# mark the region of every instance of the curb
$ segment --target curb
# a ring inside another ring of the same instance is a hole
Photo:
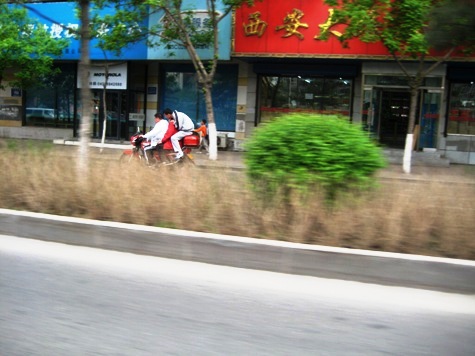
[[[434,290],[453,293],[475,294],[475,261],[451,259],[434,257],[330,247],[251,238],[127,224],[19,211],[0,209],[0,234],[47,241],[174,259],[207,263],[226,266],[267,271],[395,286]]]
[[[105,143],[103,144],[99,142],[89,142],[89,147],[101,148],[114,149],[126,149],[131,147],[130,143],[123,143],[117,144]],[[69,140],[61,140],[57,139],[59,140],[53,140],[53,144],[69,146],[79,146],[80,142],[79,141]]]

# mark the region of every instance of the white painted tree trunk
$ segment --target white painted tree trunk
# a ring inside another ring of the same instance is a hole
[[[208,123],[209,146],[209,159],[212,160],[217,160],[218,156],[217,143],[217,131],[215,122],[212,122]]]
[[[100,152],[102,153],[104,148],[106,132],[107,124],[107,84],[109,73],[109,67],[106,61],[105,68],[105,79],[103,87],[103,113],[104,111],[103,126],[101,142],[101,147]]]
[[[208,120],[209,140],[209,154],[208,158],[211,160],[218,160],[217,137],[217,129],[214,117],[214,111],[212,101],[212,80],[208,80],[204,85],[204,89],[206,108],[207,116]],[[206,76],[211,77],[208,73]],[[205,76],[204,72],[202,76]]]
[[[405,147],[404,151],[403,162],[403,169],[404,173],[411,173],[411,164],[413,145],[414,136],[412,133],[408,133],[406,137]]]

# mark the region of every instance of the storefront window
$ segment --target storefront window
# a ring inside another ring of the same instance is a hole
[[[196,124],[207,117],[204,93],[198,82],[196,73],[192,67],[186,66],[175,66],[171,67],[163,66],[164,70],[164,93],[162,107],[174,109],[186,113]],[[215,75],[213,84],[212,95],[214,115],[216,126],[219,131],[234,131],[236,126],[237,79],[238,75],[238,67],[234,65],[219,66]]]
[[[173,109],[186,113],[191,117],[192,116],[205,115],[205,112],[201,113],[200,112],[196,113],[197,109],[197,99],[199,95],[199,87],[195,73],[179,72],[166,72],[165,77],[166,89],[164,94],[166,99],[164,107],[168,106]]]
[[[26,103],[25,110],[25,122],[26,126],[37,126],[63,128],[72,128],[74,120],[74,98],[76,65],[72,64],[63,64],[56,67],[61,71],[54,75],[44,78],[36,87],[28,88],[25,92]]]
[[[259,91],[260,105],[260,121],[264,122],[273,117],[277,113],[300,112],[305,112],[331,114],[338,114],[346,116],[350,115],[350,108],[352,84],[352,79],[346,78],[301,77],[263,76],[260,79]]]
[[[447,133],[450,134],[456,134],[475,135],[475,82],[468,82],[466,83],[452,83],[450,89],[448,120]]]

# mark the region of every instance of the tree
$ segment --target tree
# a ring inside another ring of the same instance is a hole
[[[294,113],[279,117],[257,128],[246,143],[245,160],[247,168],[246,172],[250,183],[265,201],[269,201],[279,193],[287,199],[289,194],[295,191],[306,193],[317,188],[323,189],[327,200],[331,202],[335,200],[339,193],[353,189],[358,190],[374,186],[375,180],[374,173],[386,165],[381,151],[367,135],[360,126],[349,123],[347,119],[339,116],[317,115]]]
[[[205,97],[210,142],[209,159],[217,160],[217,132],[213,109],[212,92],[213,82],[219,58],[218,24],[224,18],[235,8],[245,4],[252,5],[255,0],[206,0],[208,21],[198,26],[193,20],[193,8],[185,8],[182,0],[150,0],[146,1],[126,0],[102,0],[96,2],[97,7],[115,6],[116,10],[115,14],[101,18],[96,17],[95,22],[110,29],[101,39],[107,43],[104,48],[119,51],[129,44],[147,37],[149,46],[153,47],[163,45],[170,50],[170,55],[173,56],[173,45],[183,46],[187,51],[196,71],[199,83],[202,87]],[[146,27],[140,25],[142,18],[158,12],[163,12],[163,21]],[[203,47],[211,47],[212,53],[212,60],[203,60],[196,49]]]
[[[17,80],[13,80],[9,85],[18,85],[22,87],[39,82],[40,78],[52,73],[54,56],[60,57],[64,48],[68,45],[67,40],[52,38],[40,23],[29,19],[27,15],[27,9],[36,13],[35,9],[28,7],[28,1],[13,1],[14,5],[7,6],[5,0],[0,0],[0,27],[2,31],[0,35],[0,88],[4,71],[10,67],[15,67]],[[77,171],[79,177],[84,176],[88,168],[88,152],[90,137],[90,127],[92,108],[92,97],[88,82],[88,73],[90,64],[89,51],[90,34],[89,19],[90,0],[79,0],[78,2],[80,12],[81,28],[79,32],[56,22],[44,14],[37,12],[40,16],[66,28],[81,39],[81,60],[79,64],[79,79],[81,83],[81,111],[80,144]]]
[[[80,96],[81,102],[81,106],[80,141],[79,153],[77,169],[78,169],[78,177],[84,176],[87,180],[89,153],[90,132],[92,108],[92,95],[89,84],[90,52],[90,33],[89,20],[90,0],[79,0],[80,14],[80,18],[81,24],[80,28],[81,50],[81,58],[78,69],[81,86]],[[77,180],[80,182],[86,182],[83,180]]]
[[[348,46],[351,39],[358,38],[362,41],[368,43],[381,42],[387,49],[399,66],[407,78],[410,91],[411,99],[403,163],[403,171],[410,174],[413,142],[413,136],[416,119],[416,114],[419,91],[425,77],[453,54],[459,46],[466,44],[463,35],[459,38],[452,37],[452,41],[447,41],[436,48],[443,51],[437,56],[430,56],[431,44],[426,36],[433,11],[440,11],[441,6],[451,6],[455,2],[465,7],[465,13],[473,13],[473,8],[468,4],[474,1],[462,0],[325,0],[325,3],[333,8],[330,27],[323,29],[320,38],[327,39],[332,28],[336,25],[344,24],[345,28],[339,38],[344,46]],[[407,61],[418,62],[418,69],[412,73],[407,69]],[[470,27],[463,25],[463,32],[473,37],[473,33],[469,32]],[[446,15],[443,15],[442,19],[446,20]],[[464,21],[459,21],[460,26]],[[424,65],[430,62],[430,66]],[[461,15],[465,15],[462,10]]]
[[[472,10],[475,5],[475,0],[446,0],[441,2],[438,6],[435,6],[430,16],[430,20],[426,34],[426,38],[430,45],[436,50],[444,50],[453,47],[459,46],[463,47],[462,51],[469,54],[475,52],[475,11]]]
[[[52,39],[46,30],[38,23],[28,17],[27,11],[19,1],[17,4],[8,4],[9,2],[4,0],[0,0],[0,88],[4,88],[3,83],[8,81],[8,86],[24,88],[39,82],[39,79],[50,74],[54,71],[53,66],[54,57],[60,56],[63,50],[67,45],[67,40],[62,40]],[[15,70],[12,78],[6,78],[6,72],[13,69]]]

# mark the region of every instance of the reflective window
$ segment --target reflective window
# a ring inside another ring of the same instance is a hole
[[[452,134],[458,134],[475,135],[475,86],[474,82],[469,82],[465,83],[452,83],[450,89],[448,120],[447,133]]]
[[[260,79],[259,91],[260,121],[264,122],[273,117],[277,113],[300,112],[308,112],[330,114],[340,114],[346,116],[350,116],[352,87],[352,79],[346,78],[301,77],[263,76]]]
[[[57,65],[58,73],[45,77],[36,87],[28,88],[25,92],[25,98],[26,102],[25,111],[25,122],[26,126],[39,126],[63,128],[72,128],[74,119],[74,93],[76,84],[75,80],[76,66],[72,64]]]
[[[162,105],[163,109],[168,107],[185,113],[197,124],[203,119],[207,119],[205,100],[203,91],[198,81],[197,75],[192,68],[174,66],[169,69],[167,66],[163,66],[165,71],[164,76],[164,92]],[[238,67],[234,65],[223,65],[218,67],[217,71],[214,77],[213,88],[212,90],[214,115],[217,130],[224,131],[234,131],[236,126],[236,112]]]

